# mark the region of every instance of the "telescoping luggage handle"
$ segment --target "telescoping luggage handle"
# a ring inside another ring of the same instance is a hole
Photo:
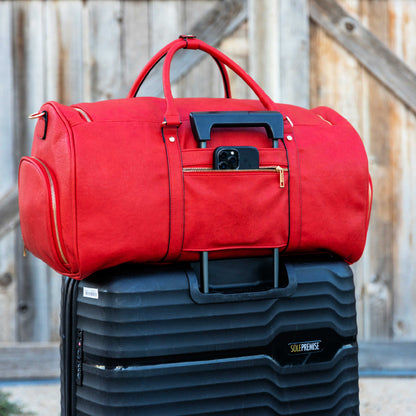
[[[209,293],[209,269],[208,252],[205,251],[200,253],[200,263],[201,271],[200,269],[201,281],[201,288],[203,293]],[[280,288],[279,281],[279,248],[275,248],[273,251],[273,285],[275,289]]]
[[[283,117],[281,113],[273,111],[264,112],[258,111],[254,112],[244,111],[231,111],[229,112],[196,112],[190,113],[190,122],[195,139],[200,142],[200,148],[206,148],[206,142],[210,140],[210,134],[213,127],[264,127],[269,138],[273,139],[273,147],[278,149],[278,140],[284,138],[284,128]]]
[[[296,273],[290,267],[290,265],[286,264],[280,268],[279,255],[279,248],[273,249],[273,287],[263,290],[254,290],[230,292],[226,292],[210,291],[209,284],[210,280],[209,273],[209,269],[208,252],[201,252],[199,266],[200,285],[194,273],[189,273],[188,278],[190,289],[190,295],[194,302],[201,304],[221,303],[249,301],[281,298],[291,296],[296,292],[297,284]],[[285,269],[285,277],[279,274]]]
[[[276,109],[274,102],[271,99],[257,83],[236,63],[220,51],[200,40],[193,37],[183,37],[171,43],[161,51],[167,50],[166,57],[163,66],[163,74],[162,79],[163,83],[163,87],[166,103],[166,110],[162,126],[169,127],[178,127],[181,123],[180,117],[173,98],[170,81],[170,68],[173,57],[176,52],[181,49],[198,49],[207,53],[223,65],[225,65],[238,75],[250,88],[256,95],[267,111],[272,111]],[[133,98],[138,88],[152,66],[146,66],[135,82],[127,97]]]

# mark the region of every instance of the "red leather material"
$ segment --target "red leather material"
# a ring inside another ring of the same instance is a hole
[[[120,99],[66,106],[53,102],[44,103],[40,111],[48,111],[48,125],[45,139],[41,140],[35,132],[31,156],[22,159],[19,171],[19,203],[23,238],[26,248],[60,273],[81,279],[97,270],[126,262],[187,261],[197,259],[199,251],[209,251],[212,257],[267,254],[271,248],[279,247],[283,251],[295,253],[331,251],[351,263],[359,259],[364,248],[371,205],[370,181],[367,158],[361,139],[350,124],[333,110],[324,107],[308,110],[295,106],[273,103],[245,72],[243,77],[262,100],[242,100],[226,98],[173,98],[170,93],[169,71],[165,69],[164,84],[168,99],[148,97]],[[199,149],[190,126],[189,113],[200,111],[264,111],[265,108],[282,113],[285,118],[285,136],[276,150],[263,128],[214,128],[206,149]],[[260,169],[253,171],[220,172],[212,170],[214,148],[224,145],[249,145],[259,148]],[[188,39],[188,48],[200,48],[240,74],[244,71],[219,52],[196,39]],[[164,48],[167,60],[186,43],[181,39]],[[135,92],[146,74],[142,73],[131,90]]]

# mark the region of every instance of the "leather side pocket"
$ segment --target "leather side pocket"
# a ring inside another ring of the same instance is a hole
[[[22,235],[25,246],[32,254],[44,261],[51,267],[59,273],[67,274],[69,270],[69,265],[62,239],[58,199],[58,188],[53,174],[44,162],[37,158],[31,157],[22,157],[19,168],[19,209]]]

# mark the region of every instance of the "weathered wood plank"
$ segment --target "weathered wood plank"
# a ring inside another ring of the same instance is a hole
[[[307,0],[297,0],[289,2],[271,2],[267,0],[249,0],[249,19],[250,73],[269,95],[276,101],[309,107],[309,9]]]
[[[416,342],[364,342],[359,344],[359,361],[360,369],[364,371],[371,371],[375,372],[380,371],[404,371],[416,373]]]
[[[14,263],[14,233],[11,233],[0,239],[0,314],[1,318],[0,333],[0,342],[13,341],[15,337],[16,327],[15,313],[16,297],[16,279]]]
[[[174,0],[156,0],[149,3],[149,16],[150,50],[152,55],[160,50],[164,46],[181,35],[185,25],[185,9],[184,2],[178,2]],[[162,65],[159,65],[156,71],[152,71],[152,76],[149,80],[157,80],[156,96],[163,96],[162,91],[162,79],[159,72],[162,68]],[[173,59],[171,67],[171,74],[175,73],[180,65],[179,60],[181,54],[179,51]],[[173,79],[171,82],[173,96],[181,96],[179,85],[174,85]],[[152,85],[148,82],[147,86]]]
[[[88,59],[85,63],[86,76],[89,80],[84,82],[92,89],[88,94],[90,99],[94,101],[117,98],[120,98],[126,95],[122,87],[122,59],[120,46],[121,38],[122,14],[121,1],[112,1],[98,0],[85,2],[86,11],[86,15],[84,19],[84,29],[86,32],[86,38],[87,44],[84,49],[85,59]]]
[[[19,220],[18,203],[18,191],[17,186],[15,186],[0,199],[0,238],[10,231],[15,227]]]
[[[32,141],[34,125],[33,121],[27,119],[27,115],[38,110],[45,100],[45,92],[46,64],[44,59],[45,55],[45,2],[18,1],[12,3],[13,72],[14,92],[14,100],[13,111],[10,115],[14,123],[14,135],[13,139],[14,155],[13,165],[17,168],[20,157],[30,153]],[[17,280],[15,312],[17,311],[15,318],[16,329],[14,336],[19,341],[39,340],[42,335],[45,324],[42,320],[44,316],[36,306],[36,291],[43,287],[43,282],[46,275],[46,265],[43,273],[31,266],[33,259],[23,259],[23,246],[20,234],[20,229],[16,229],[14,251],[15,262],[14,267]],[[38,260],[34,264],[39,264]]]
[[[60,374],[60,370],[59,343],[18,343],[12,344],[0,343],[0,380],[27,379],[58,378]],[[416,342],[386,342],[382,343],[359,343],[359,363],[361,372],[371,372],[373,375],[390,373],[397,373],[416,374]]]
[[[0,342],[13,339],[15,332],[15,321],[14,316],[16,297],[16,282],[14,270],[14,233],[13,229],[18,219],[17,196],[17,189],[13,188],[16,180],[16,171],[14,151],[14,125],[13,110],[14,106],[13,55],[13,11],[11,2],[0,2],[0,80],[0,99],[2,103],[2,110],[0,114],[0,167],[0,297],[0,314],[2,321],[0,335]]]
[[[12,31],[12,5],[8,2],[0,2],[0,44],[2,45],[0,49],[0,79],[2,80],[0,84],[0,94],[3,109],[0,113],[0,130],[2,133],[0,137],[0,198],[13,185],[15,180],[13,177],[16,170],[14,165],[13,148],[13,132],[14,134],[13,119],[10,113],[13,108],[13,89],[12,46],[13,42]],[[0,214],[0,222],[3,218]]]
[[[386,46],[373,34],[349,14],[334,0],[310,0],[310,14],[312,19],[322,27],[358,59],[360,63],[378,79],[389,90],[414,112],[416,112],[416,74]]]
[[[47,68],[47,75],[45,80],[46,94],[46,100],[54,100],[67,105],[82,101],[84,88],[83,83],[83,32],[82,28],[83,24],[83,4],[82,0],[74,0],[70,2],[45,2],[45,23],[44,27],[45,35],[44,43],[46,48],[45,61]]]
[[[416,121],[416,114],[407,110],[404,106],[397,106],[389,115],[391,143],[390,150],[396,163],[390,166],[394,170],[392,184],[396,186],[391,190],[392,200],[396,201],[396,206],[393,214],[395,219],[394,228],[395,243],[392,248],[395,265],[393,287],[393,321],[392,326],[393,336],[399,340],[416,340],[416,324],[415,320],[416,312],[416,259],[415,255],[416,223],[415,219],[416,207],[416,168],[416,145],[415,141]],[[415,28],[416,4],[412,1],[404,2],[391,2],[388,11],[390,20],[389,31],[389,43],[396,53],[408,63],[412,68],[416,68],[415,37],[414,39]]]
[[[215,62],[211,59],[204,59],[208,56],[200,51],[188,51],[179,51],[180,54],[184,54],[190,60],[194,54],[201,54],[200,61],[195,64],[177,83],[178,87],[178,95],[189,97],[224,97],[224,92],[222,78]],[[184,25],[181,29],[182,33],[188,34],[195,34],[194,30],[197,22],[202,17],[208,15],[216,4],[215,2],[203,0],[193,1],[188,1],[185,1],[185,14]],[[198,38],[204,39],[198,34]]]
[[[45,101],[45,81],[46,67],[44,59],[45,48],[44,37],[44,2],[20,1],[12,3],[13,58],[14,106],[12,115],[14,124],[14,164],[17,168],[20,157],[30,152],[34,126],[33,120],[28,120],[27,115],[38,110]]]
[[[234,32],[247,17],[246,4],[246,0],[226,0],[222,1],[217,1],[212,8],[192,25],[190,32],[210,45],[217,46],[220,41]],[[205,55],[197,54],[186,54],[184,53],[176,57],[174,67],[171,72],[171,82],[174,83],[190,71],[190,69]],[[152,95],[159,96],[162,94],[161,81],[161,66],[159,65],[153,72],[152,76],[147,79],[139,92],[139,95]],[[166,42],[156,43],[156,39],[150,42],[153,45],[159,45],[151,48],[151,54],[157,52]],[[182,33],[175,33],[174,37],[166,38],[168,42],[175,38]],[[152,25],[152,31],[158,33]]]
[[[60,369],[59,359],[59,345],[55,343],[22,343],[8,344],[0,343],[0,379],[4,380],[21,379],[59,378]]]
[[[150,33],[151,35],[149,20],[149,2],[145,1],[124,1],[121,5],[121,17],[122,21],[121,32],[121,39],[120,43],[122,64],[122,81],[121,85],[122,93],[122,97],[126,97],[134,81],[141,70],[148,61],[149,57]]]

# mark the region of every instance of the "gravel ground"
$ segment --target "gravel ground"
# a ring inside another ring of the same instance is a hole
[[[365,377],[360,379],[360,416],[390,416],[394,415],[401,416],[416,416],[416,378],[369,378]],[[26,411],[31,411],[37,416],[59,416],[60,412],[60,388],[58,380],[53,382],[0,383],[0,389],[11,394],[11,400],[20,403]]]

